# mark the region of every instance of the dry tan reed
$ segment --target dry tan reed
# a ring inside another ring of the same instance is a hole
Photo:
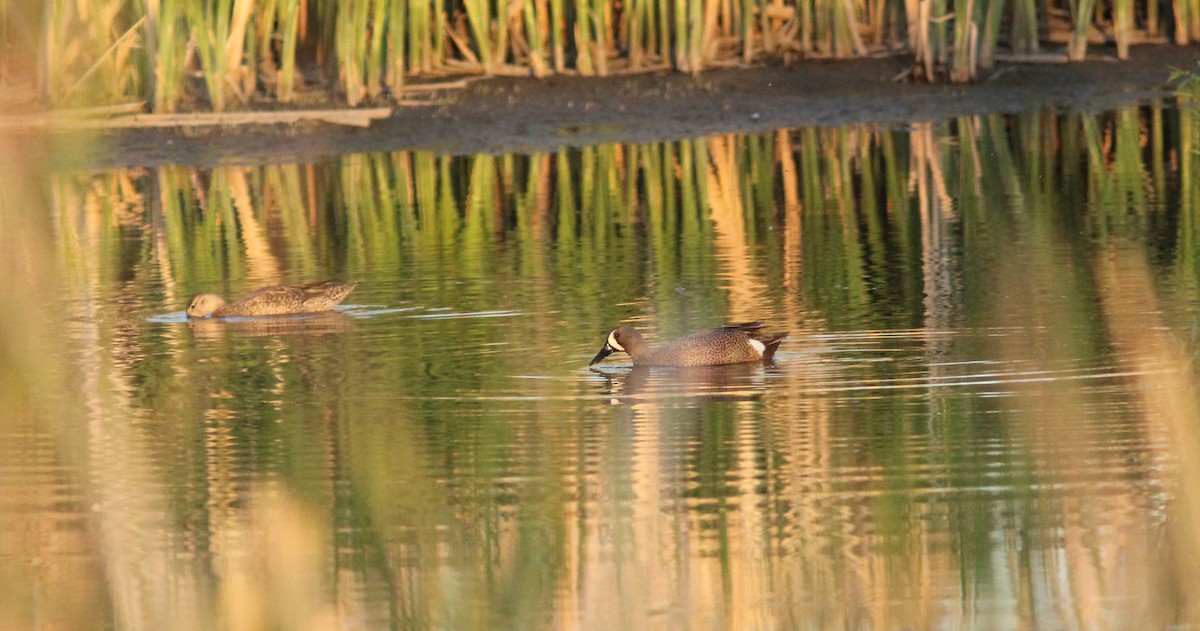
[[[11,49],[32,44],[24,34],[35,33],[38,62],[24,69],[28,80],[39,82],[43,98],[52,105],[86,105],[148,100],[156,111],[207,108],[218,111],[254,100],[293,101],[299,89],[336,90],[336,99],[352,105],[398,99],[406,80],[454,73],[545,76],[549,73],[595,75],[668,68],[688,73],[773,58],[850,58],[901,50],[912,56],[918,78],[972,81],[989,68],[998,47],[1019,54],[1037,53],[1042,44],[1039,32],[1069,45],[1071,59],[1082,59],[1094,41],[1115,41],[1119,57],[1127,56],[1131,43],[1157,37],[1162,27],[1158,4],[1149,0],[1056,0],[1041,4],[1023,0],[825,0],[809,3],[796,0],[629,0],[620,4],[604,0],[456,0],[449,4],[428,1],[372,0],[215,0],[203,3],[177,0],[53,0],[43,5],[26,0],[4,5],[0,44]],[[1175,43],[1188,44],[1200,37],[1200,0],[1171,0]],[[301,78],[300,65],[314,59],[320,71]],[[316,78],[337,78],[336,87]]]

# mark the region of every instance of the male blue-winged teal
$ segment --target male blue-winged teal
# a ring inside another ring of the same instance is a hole
[[[358,282],[340,283],[330,280],[289,285],[275,285],[261,288],[228,305],[220,295],[209,293],[201,293],[192,297],[186,310],[188,318],[243,316],[261,316],[327,312],[340,303],[356,286]]]
[[[589,366],[598,363],[614,351],[622,351],[629,354],[635,366],[709,366],[770,361],[788,332],[760,333],[762,321],[729,325],[691,334],[657,348],[650,348],[640,333],[631,326],[625,325],[612,330],[600,352],[589,362]]]

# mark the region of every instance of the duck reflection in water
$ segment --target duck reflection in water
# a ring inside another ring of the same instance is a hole
[[[767,380],[780,371],[775,364],[762,365],[744,363],[718,366],[664,367],[635,366],[627,370],[606,370],[594,367],[588,369],[603,378],[601,393],[613,398],[613,403],[634,403],[648,400],[685,398],[694,400],[715,401],[747,400],[762,396]]]
[[[322,335],[343,332],[352,327],[355,319],[342,313],[328,312],[271,317],[247,318],[228,318],[220,319],[208,318],[188,319],[188,328],[197,339],[208,340],[222,339],[227,333],[239,336],[274,336],[298,334],[305,335]]]

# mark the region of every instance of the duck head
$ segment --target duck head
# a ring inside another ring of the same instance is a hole
[[[190,318],[202,318],[210,316],[218,309],[226,304],[223,298],[218,295],[210,293],[201,293],[192,297],[186,309],[186,315]]]
[[[633,356],[640,353],[645,347],[645,340],[638,331],[631,326],[625,325],[615,329],[610,332],[604,345],[595,357],[589,362],[589,366],[596,364],[615,351],[625,352]]]

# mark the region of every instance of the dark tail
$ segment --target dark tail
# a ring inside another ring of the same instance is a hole
[[[317,290],[328,289],[330,290],[341,287],[348,287],[347,292],[352,291],[357,285],[359,281],[354,281],[343,283],[335,279],[324,280],[298,284],[297,287],[308,290]]]
[[[762,359],[765,362],[772,361],[775,353],[783,340],[788,336],[789,332],[785,331],[783,332],[775,333],[762,337],[758,338],[765,346]]]
[[[763,327],[763,321],[753,321],[755,322],[732,323],[723,325],[723,326],[717,328],[724,330],[743,331],[749,333],[757,331]]]
[[[346,298],[356,287],[358,283],[357,281],[352,281],[342,286],[337,290],[338,302],[340,302]]]

